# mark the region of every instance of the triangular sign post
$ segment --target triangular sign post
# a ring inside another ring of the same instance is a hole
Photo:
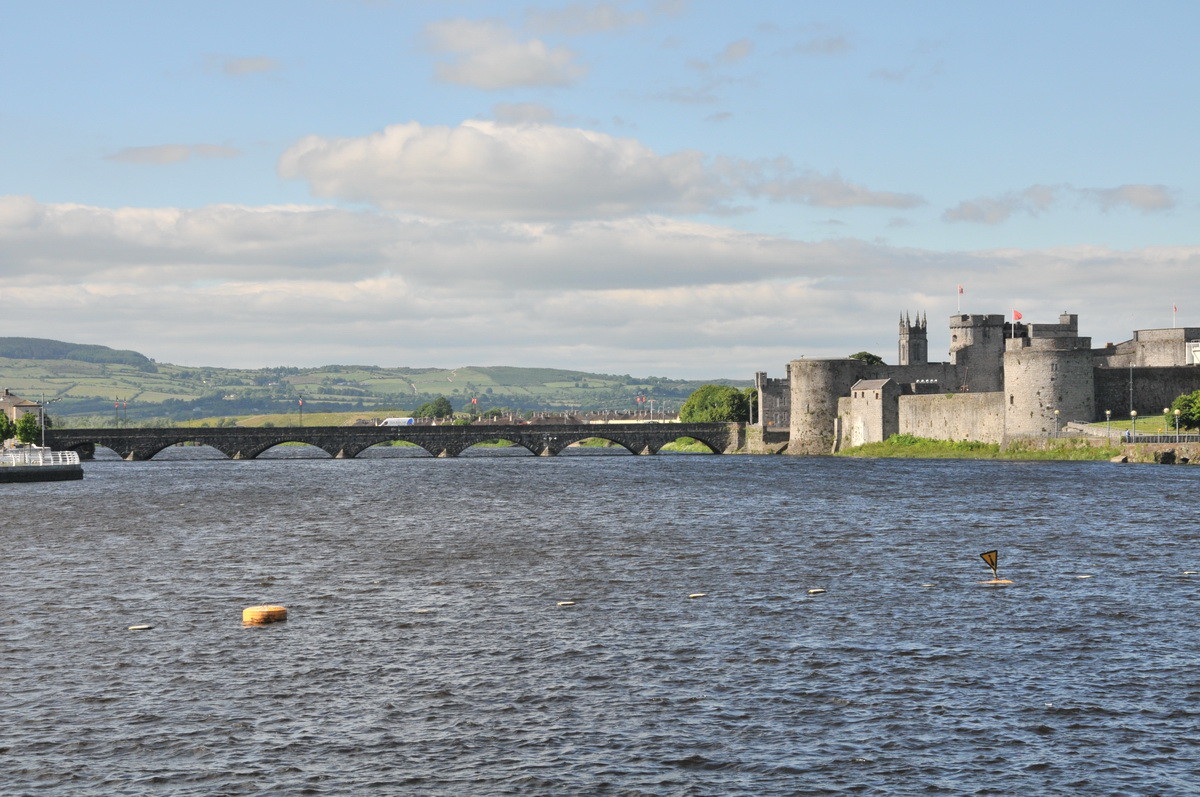
[[[997,571],[998,555],[998,550],[987,551],[979,555],[991,569],[993,573],[993,579],[998,579]]]

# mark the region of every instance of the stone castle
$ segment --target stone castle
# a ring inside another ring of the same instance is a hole
[[[1140,329],[1127,341],[1093,349],[1090,338],[1079,336],[1078,315],[1062,314],[1056,323],[1007,322],[1004,315],[955,314],[950,320],[949,362],[928,362],[927,319],[900,317],[898,365],[872,364],[855,359],[802,359],[789,362],[785,379],[772,379],[764,371],[755,375],[760,398],[758,423],[765,432],[788,430],[788,453],[817,454],[884,439],[897,432],[935,439],[1004,443],[1013,438],[1054,436],[1070,424],[1129,418],[1132,412],[1156,417],[1180,394],[1200,389],[1200,328]]]

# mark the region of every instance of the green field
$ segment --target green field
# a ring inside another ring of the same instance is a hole
[[[1002,450],[1000,445],[969,441],[946,441],[915,437],[910,435],[893,435],[883,442],[866,444],[838,452],[838,456],[888,458],[1035,460],[1083,460],[1106,461],[1120,454],[1120,447],[1094,444],[1078,438],[1063,438],[1056,440],[1015,441],[1007,448]]]
[[[373,418],[412,414],[421,404],[444,395],[457,411],[494,409],[555,412],[632,411],[649,408],[634,401],[640,395],[654,400],[656,412],[674,412],[695,389],[708,382],[747,387],[750,380],[680,380],[541,368],[471,366],[454,369],[331,365],[313,368],[284,367],[245,369],[180,366],[152,361],[135,352],[121,353],[99,347],[70,348],[74,345],[42,340],[46,352],[83,351],[82,356],[112,360],[34,359],[20,338],[0,338],[0,387],[25,398],[51,402],[46,410],[57,425],[109,425],[117,421],[137,425],[202,422],[213,419],[265,417],[270,423],[292,425],[285,416],[298,414],[300,400],[304,400],[306,417],[322,413]]]

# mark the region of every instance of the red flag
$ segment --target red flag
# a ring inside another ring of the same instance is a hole
[[[472,398],[471,401],[472,405],[476,405],[479,403],[478,402],[477,398]]]
[[[1022,320],[1023,316],[1020,312],[1014,309],[1013,312],[1013,321]]]
[[[964,288],[961,284],[958,287],[958,294],[963,296],[964,292]]]
[[[1177,306],[1175,305],[1173,305],[1173,312],[1176,312],[1177,314]]]
[[[121,406],[120,405],[119,401],[114,403],[114,408],[117,409]]]
[[[299,406],[303,406],[304,402],[303,403],[303,399],[299,399],[298,404],[299,402]]]

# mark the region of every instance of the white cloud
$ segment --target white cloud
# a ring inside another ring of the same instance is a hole
[[[1162,185],[1128,184],[1109,189],[1085,189],[1084,194],[1098,202],[1101,208],[1106,211],[1116,208],[1127,207],[1147,212],[1173,209],[1177,204],[1170,189]]]
[[[727,190],[705,171],[702,155],[690,151],[661,156],[633,139],[617,138],[593,131],[547,125],[504,125],[483,121],[467,121],[454,128],[411,123],[392,126],[363,138],[333,139],[311,136],[302,139],[282,154],[278,168],[282,177],[306,179],[314,195],[370,202],[381,207],[443,217],[478,218],[555,218],[614,217],[655,210],[696,211],[711,207]]]
[[[894,348],[894,313],[907,309],[929,312],[934,355],[949,345],[942,318],[955,311],[955,284],[967,285],[966,312],[1000,312],[1017,305],[1032,320],[1054,320],[1063,309],[1080,313],[1083,332],[1100,341],[1126,339],[1134,326],[1165,326],[1161,285],[1178,286],[1171,299],[1200,314],[1200,288],[1189,287],[1200,262],[1200,247],[1164,247],[1125,251],[1094,247],[978,252],[940,252],[892,248],[848,239],[811,243],[656,217],[537,225],[448,222],[320,207],[103,208],[0,196],[0,283],[7,325],[36,330],[54,310],[54,338],[137,349],[161,361],[250,366],[360,362],[388,365],[542,365],[626,373],[748,378],[757,369],[781,375],[785,362],[798,356],[841,356],[864,349],[888,355]]]
[[[915,194],[873,190],[847,180],[835,171],[829,174],[822,174],[814,170],[797,171],[784,159],[777,168],[778,175],[747,185],[751,195],[763,195],[777,201],[786,200],[819,207],[869,207],[910,208],[925,204],[925,200]]]
[[[242,155],[242,151],[230,146],[207,144],[167,144],[126,148],[105,157],[109,160],[126,163],[151,164],[168,164],[186,161],[192,158],[234,158]]]
[[[1135,184],[1108,189],[1078,189],[1068,185],[1051,186],[1035,185],[1018,192],[1011,192],[993,197],[981,197],[961,202],[943,213],[943,220],[949,222],[968,222],[993,225],[1003,223],[1017,213],[1024,213],[1036,217],[1053,207],[1065,196],[1096,203],[1105,211],[1126,207],[1140,210],[1144,213],[1173,209],[1176,204],[1172,191],[1167,186]]]
[[[580,35],[609,32],[646,24],[648,15],[639,10],[623,10],[618,3],[606,2],[588,3],[576,2],[556,9],[530,9],[526,14],[526,23],[531,30],[540,33],[557,33],[569,35]]]
[[[452,55],[451,61],[436,64],[436,74],[439,80],[487,90],[494,90],[525,86],[570,86],[586,74],[586,68],[576,62],[576,53],[565,47],[550,47],[538,39],[520,40],[512,29],[500,22],[492,20],[453,19],[431,23],[426,29],[426,37],[435,51]]]
[[[787,52],[805,55],[824,56],[844,54],[854,48],[844,35],[821,35],[810,37],[798,42],[789,48]]]
[[[755,50],[754,44],[748,39],[743,38],[730,43],[726,46],[709,61],[694,59],[688,61],[689,67],[702,71],[708,71],[721,66],[731,66],[748,58]]]
[[[383,208],[445,218],[538,219],[611,218],[649,212],[729,212],[726,202],[741,194],[824,207],[873,207],[911,208],[925,201],[913,194],[874,190],[845,179],[838,174],[796,169],[787,158],[758,162],[707,158],[694,150],[662,155],[633,139],[613,137],[596,131],[543,124],[507,125],[484,121],[467,121],[453,128],[411,123],[391,126],[366,137],[338,139],[307,136],[282,153],[278,172],[285,178],[306,180],[315,196],[371,203]]]
[[[280,70],[281,64],[275,59],[263,56],[250,57],[228,58],[223,60],[222,71],[228,76],[242,76],[252,74],[260,74]]]
[[[498,103],[493,106],[492,112],[497,121],[510,124],[531,123],[550,123],[556,121],[557,115],[553,109],[537,103],[526,102],[522,103]]]

